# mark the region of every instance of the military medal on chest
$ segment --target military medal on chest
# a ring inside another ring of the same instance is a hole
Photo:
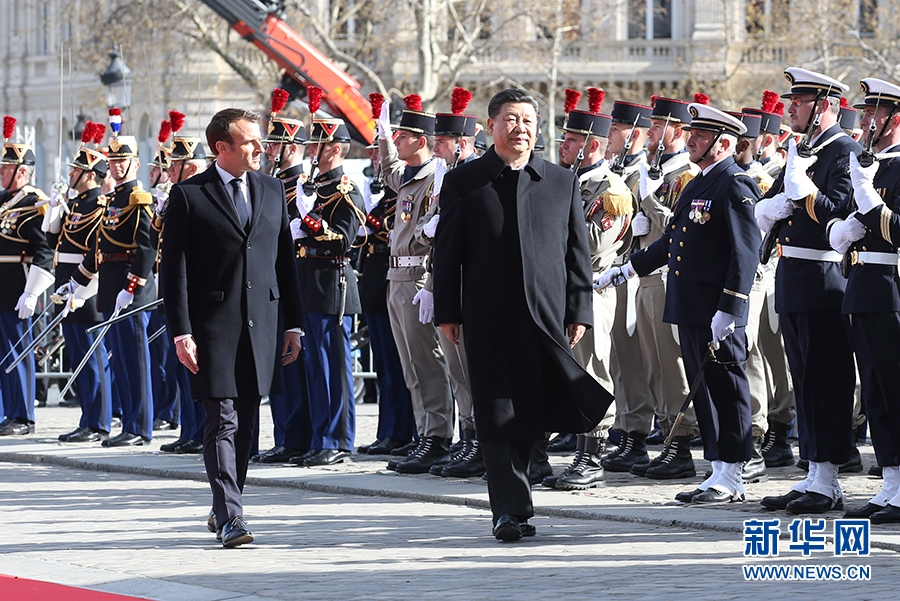
[[[119,223],[119,217],[123,210],[115,207],[111,207],[107,209],[103,224],[106,229],[114,230],[118,227]]]
[[[4,215],[2,220],[0,220],[0,233],[4,234],[10,234],[14,232],[16,228],[16,221],[20,213],[18,211],[14,211]]]
[[[406,199],[402,201],[401,212],[400,217],[404,223],[408,222],[412,218],[413,200],[413,195],[409,194]]]
[[[700,224],[704,224],[710,220],[710,215],[709,210],[711,207],[711,200],[696,199],[691,202],[691,208],[689,214],[689,218],[694,222]]]

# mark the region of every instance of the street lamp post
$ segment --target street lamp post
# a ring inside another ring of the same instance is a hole
[[[127,109],[130,105],[131,101],[132,82],[134,77],[130,69],[124,62],[118,49],[116,49],[108,55],[111,60],[105,71],[100,74],[101,81],[106,88],[107,96],[107,103],[109,108]]]

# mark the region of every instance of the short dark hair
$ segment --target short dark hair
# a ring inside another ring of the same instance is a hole
[[[501,91],[494,95],[490,101],[488,107],[488,118],[495,119],[503,105],[507,103],[527,103],[533,106],[536,115],[540,113],[538,104],[532,95],[522,89],[510,88]]]
[[[206,129],[206,136],[208,145],[211,151],[216,155],[216,145],[218,141],[223,141],[230,145],[233,143],[234,138],[231,129],[231,124],[237,121],[243,120],[255,123],[260,123],[261,119],[260,114],[251,110],[239,108],[229,108],[220,111],[213,116]]]

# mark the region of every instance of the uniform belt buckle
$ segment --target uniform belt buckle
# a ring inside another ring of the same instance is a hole
[[[308,252],[307,248],[304,246],[300,246],[297,252],[297,256],[301,258],[305,258],[307,256]]]

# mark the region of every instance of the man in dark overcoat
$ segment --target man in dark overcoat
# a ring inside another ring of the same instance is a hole
[[[260,398],[270,392],[276,365],[278,305],[282,298],[286,330],[281,363],[290,363],[299,356],[303,313],[283,185],[279,180],[258,173],[262,150],[258,113],[241,109],[226,109],[216,114],[207,128],[207,141],[218,157],[213,168],[171,188],[160,272],[163,284],[169,332],[175,340],[178,359],[191,371],[190,385],[194,398],[203,401],[206,413],[203,456],[213,496],[213,519],[207,525],[220,532],[224,547],[232,547],[253,541],[242,516],[242,491],[248,465]]]
[[[436,234],[434,269],[435,321],[450,340],[458,343],[459,324],[464,323],[478,440],[482,443],[496,538],[507,541],[535,534],[533,526],[526,523],[533,513],[528,473],[533,447],[549,431],[578,433],[590,431],[602,418],[613,397],[576,362],[571,350],[592,323],[591,266],[579,188],[575,175],[540,158],[532,153],[537,135],[537,104],[525,91],[510,89],[499,92],[489,103],[488,131],[494,138],[494,145],[481,159],[458,167],[446,176],[441,193],[441,220]]]

